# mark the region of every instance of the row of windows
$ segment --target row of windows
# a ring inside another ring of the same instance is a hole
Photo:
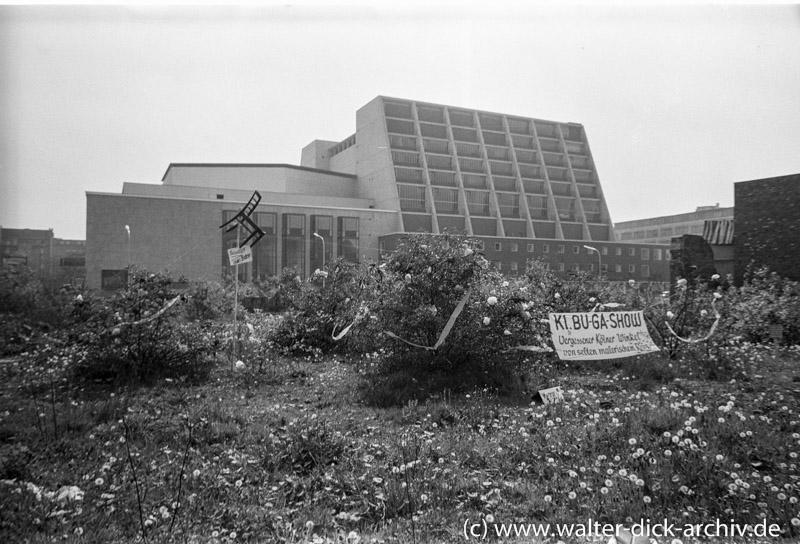
[[[684,225],[673,227],[669,227],[657,229],[651,229],[622,232],[620,238],[623,240],[629,240],[651,238],[655,238],[661,236],[679,236],[685,234],[695,234],[700,235],[703,231],[703,224],[697,224],[695,225]]]
[[[641,260],[651,260],[651,256],[653,261],[670,260],[670,253],[668,249],[652,248],[639,248],[638,255]],[[517,242],[494,242],[494,251],[503,251],[504,246],[512,253],[519,252],[520,244]],[[582,247],[586,253],[593,253],[593,250],[587,249],[585,245],[572,245],[572,254],[580,254]],[[556,244],[556,253],[562,254],[566,253],[566,244]],[[631,247],[627,249],[627,257],[636,257],[637,253],[637,248]],[[541,246],[541,253],[550,253],[550,244],[544,242]],[[526,250],[529,253],[535,253],[535,243],[527,243]],[[614,252],[615,256],[623,256],[623,247],[615,247]],[[599,249],[603,256],[609,255],[609,247],[603,246]],[[479,242],[479,249],[484,250],[483,242]]]
[[[518,262],[503,263],[498,261],[492,261],[492,265],[498,270],[503,271],[518,272],[520,269]],[[640,276],[645,278],[650,277],[650,269],[649,265],[640,265],[639,270]],[[566,263],[562,262],[555,263],[554,270],[561,272],[566,272]],[[627,274],[632,275],[637,274],[637,266],[630,263],[627,267]],[[578,263],[573,263],[570,267],[570,272],[579,272],[582,266]],[[595,272],[595,265],[591,263],[583,269],[591,272]],[[619,264],[615,264],[615,273],[623,273],[623,266]],[[609,269],[608,264],[602,264],[602,273],[608,273]],[[549,262],[542,262],[543,267],[548,270],[552,267]]]
[[[334,248],[337,256],[354,262],[358,262],[359,244],[359,219],[354,217],[336,217],[336,230],[334,234],[334,216],[312,215],[308,218],[305,214],[281,213],[280,230],[278,226],[278,214],[271,212],[256,212],[251,217],[266,234],[252,249],[253,262],[239,267],[240,280],[264,279],[278,275],[283,268],[296,268],[302,275],[305,270],[307,249],[310,249],[310,267],[313,271],[334,259]],[[223,263],[228,263],[227,250],[237,246],[237,233],[234,229],[229,232],[223,231]],[[223,223],[228,221],[238,212],[232,211],[223,211]],[[281,235],[281,244],[280,265],[278,262],[278,235]]]

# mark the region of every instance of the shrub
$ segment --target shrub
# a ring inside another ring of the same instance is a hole
[[[518,373],[526,357],[512,348],[522,345],[541,345],[545,326],[539,322],[545,308],[533,302],[537,296],[526,281],[506,281],[479,252],[475,241],[461,236],[446,234],[439,236],[415,235],[404,239],[392,255],[381,265],[375,295],[360,328],[376,339],[384,334],[384,362],[378,373],[371,375],[374,384],[403,381],[402,373],[408,373],[427,392],[434,383],[440,388],[464,389],[488,385],[493,387],[506,383],[508,375]],[[413,381],[404,388],[406,395],[419,387]],[[454,322],[448,323],[457,307],[460,311]]]
[[[124,383],[147,383],[163,377],[181,377],[196,381],[204,379],[209,371],[213,356],[219,348],[216,326],[209,323],[181,322],[168,306],[177,295],[170,287],[172,282],[168,274],[149,274],[145,271],[136,271],[128,288],[103,303],[95,302],[89,319],[72,333],[73,340],[77,343],[80,354],[77,358],[75,370],[80,378],[111,380]]]
[[[279,349],[290,354],[303,354],[327,352],[337,349],[352,349],[359,340],[357,334],[343,337],[340,341],[335,341],[333,337],[357,319],[363,318],[367,299],[374,296],[374,277],[369,271],[365,272],[355,263],[339,259],[330,263],[324,271],[318,271],[305,283],[300,282],[292,277],[283,281],[283,294],[290,298],[293,309],[289,311],[270,337],[271,342]]]

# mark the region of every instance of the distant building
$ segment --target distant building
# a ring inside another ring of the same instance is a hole
[[[734,223],[735,268],[734,277],[736,283],[740,285],[748,267],[752,265],[757,267],[766,266],[772,271],[783,277],[794,280],[800,280],[800,173],[782,176],[734,183],[735,214]]]
[[[628,221],[615,223],[616,240],[629,242],[669,244],[672,238],[686,234],[703,236],[706,221],[732,220],[734,215],[734,207],[721,207],[717,204],[713,206],[700,206],[693,212]]]
[[[267,234],[254,248],[253,262],[240,266],[240,276],[244,281],[276,275],[291,267],[306,276],[338,256],[355,261],[378,261],[404,233],[462,232],[483,241],[487,258],[509,275],[522,272],[528,259],[540,258],[565,276],[576,270],[601,271],[610,280],[668,281],[668,245],[644,243],[626,244],[615,241],[611,220],[583,127],[575,123],[564,123],[378,96],[356,112],[356,133],[340,141],[315,140],[301,151],[301,164],[170,164],[160,185],[125,183],[121,193],[87,193],[87,285],[100,288],[102,276],[110,277],[132,264],[151,270],[166,270],[193,280],[216,279],[229,269],[226,251],[237,244],[236,232],[224,233],[218,229],[258,190],[263,198],[252,217]]]
[[[0,266],[6,268],[21,265],[29,267],[37,278],[47,283],[57,284],[66,283],[82,283],[85,277],[85,241],[55,238],[52,229],[17,229],[0,227]]]

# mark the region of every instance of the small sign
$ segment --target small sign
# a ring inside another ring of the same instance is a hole
[[[538,391],[545,405],[554,403],[563,402],[564,398],[563,392],[560,386],[555,387],[541,390]]]
[[[227,250],[229,258],[230,264],[232,266],[249,262],[253,261],[251,246],[246,245],[240,248],[231,248]]]
[[[779,324],[771,324],[768,328],[771,340],[775,343],[781,343],[783,340],[783,326]]]
[[[560,360],[596,360],[620,358],[660,351],[649,335],[642,311],[621,312],[555,313],[549,314],[549,323],[553,343]]]

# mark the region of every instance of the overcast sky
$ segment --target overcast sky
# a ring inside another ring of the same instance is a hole
[[[299,163],[301,148],[314,139],[342,140],[355,131],[355,111],[379,94],[389,96],[564,122],[583,124],[614,222],[691,211],[702,205],[733,206],[733,182],[800,172],[800,7],[791,5],[566,6],[475,1],[464,6],[424,3],[314,3],[289,1],[262,7],[86,7],[0,6],[0,226],[18,228],[53,228],[58,238],[85,238],[85,191],[120,192],[123,182],[159,183],[170,162]]]

